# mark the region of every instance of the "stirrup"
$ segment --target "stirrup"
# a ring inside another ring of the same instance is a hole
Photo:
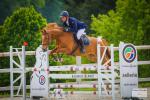
[[[83,53],[85,53],[85,49],[84,48],[80,48],[80,52]]]

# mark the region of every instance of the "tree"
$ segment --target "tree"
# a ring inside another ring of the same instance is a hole
[[[97,34],[95,35],[101,35],[105,38],[109,40],[110,42],[115,44],[118,45],[119,41],[130,42],[134,44],[144,44],[150,40],[150,38],[148,39],[147,39],[149,35],[148,34],[148,30],[150,29],[149,25],[150,21],[149,19],[150,17],[149,12],[150,14],[150,7],[148,1],[144,0],[125,0],[127,1],[118,0],[116,3],[116,8],[115,12],[114,10],[109,11],[107,15],[105,15],[99,14],[98,17],[92,16],[92,18],[91,29],[95,31]],[[147,40],[144,39],[146,38]]]
[[[108,41],[115,44],[119,44],[118,43],[121,39],[122,38],[120,34],[121,33],[125,31],[122,29],[120,29],[120,24],[121,26],[120,20],[121,22],[121,17],[112,10],[110,11],[109,11],[107,15],[103,14],[99,14],[98,17],[96,17],[92,15],[92,17],[91,30],[94,30],[95,35],[94,33],[93,36],[98,37],[96,36],[101,36],[107,40]]]
[[[46,24],[47,23],[45,18],[43,18],[41,14],[36,11],[35,10],[33,7],[22,7],[24,8],[20,8],[14,12],[11,16],[6,19],[3,25],[3,29],[2,36],[0,42],[1,43],[3,43],[1,49],[2,50],[9,50],[9,46],[12,45],[15,47],[20,47],[25,43],[29,44],[28,45],[27,49],[32,50],[34,50],[40,43],[41,45],[41,31],[40,33],[41,28],[43,28]],[[6,47],[5,48],[5,49],[2,48]]]

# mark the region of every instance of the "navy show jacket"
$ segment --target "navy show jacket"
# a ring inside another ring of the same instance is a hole
[[[63,26],[68,28],[68,30],[66,31],[70,32],[77,33],[79,29],[83,29],[87,28],[87,25],[84,23],[80,21],[73,17],[69,17],[68,22],[67,24],[67,21],[63,23]],[[69,25],[68,26],[68,24],[69,24]]]

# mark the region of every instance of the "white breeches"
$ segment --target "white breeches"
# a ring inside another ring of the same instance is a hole
[[[81,37],[83,34],[87,34],[85,32],[85,29],[79,29],[77,33],[77,38],[79,41]]]

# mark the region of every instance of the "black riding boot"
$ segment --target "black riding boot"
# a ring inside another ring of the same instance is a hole
[[[85,53],[84,43],[83,42],[81,38],[80,40],[78,40],[80,45],[80,49],[81,53]]]

